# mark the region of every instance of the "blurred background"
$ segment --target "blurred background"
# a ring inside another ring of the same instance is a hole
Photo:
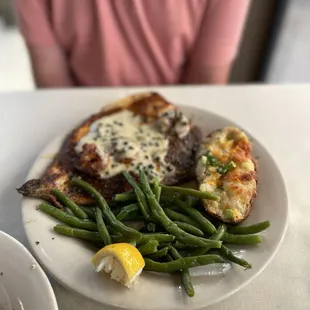
[[[240,48],[240,52],[233,69],[230,79],[230,83],[297,83],[310,82],[310,0],[252,0]],[[0,0],[0,91],[27,90],[35,89],[26,47],[16,25],[12,0]]]

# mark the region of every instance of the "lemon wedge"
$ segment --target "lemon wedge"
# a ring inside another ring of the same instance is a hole
[[[91,262],[96,272],[104,271],[110,274],[111,278],[121,283],[129,288],[131,288],[138,279],[145,265],[144,259],[140,253],[137,248],[130,244],[126,243],[117,243],[115,244],[107,245],[97,252],[93,257]]]

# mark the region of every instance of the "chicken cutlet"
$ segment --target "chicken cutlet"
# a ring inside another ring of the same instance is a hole
[[[139,169],[145,170],[150,179],[157,178],[164,184],[171,185],[186,181],[193,177],[192,168],[194,164],[201,140],[201,133],[178,108],[167,101],[157,93],[143,93],[124,98],[105,107],[98,113],[90,117],[68,135],[54,160],[44,173],[40,179],[33,179],[26,182],[18,191],[25,196],[41,198],[54,201],[54,197],[50,194],[51,188],[57,188],[66,194],[78,204],[92,204],[92,199],[76,188],[70,186],[70,180],[72,176],[79,176],[92,185],[106,198],[111,198],[114,194],[122,192],[129,188],[127,183],[122,174],[123,171],[129,171],[132,175],[137,177]]]

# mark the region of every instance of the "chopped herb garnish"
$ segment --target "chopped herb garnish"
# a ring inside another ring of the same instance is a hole
[[[224,174],[225,172],[225,168],[223,166],[219,166],[217,169],[217,172],[220,174]]]
[[[215,157],[211,155],[208,155],[207,158],[207,163],[211,166],[219,166],[220,163],[218,159]]]
[[[221,174],[224,174],[234,169],[235,167],[236,169],[236,163],[232,161],[224,165],[220,166],[217,168],[217,172]]]
[[[215,156],[211,155],[210,156],[210,152],[207,152],[206,154],[201,157],[202,163],[207,166],[217,167],[217,172],[220,174],[224,174],[232,170],[236,167],[236,163],[232,161],[231,161],[228,163],[223,165],[220,162]]]

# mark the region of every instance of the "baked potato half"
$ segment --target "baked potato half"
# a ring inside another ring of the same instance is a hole
[[[208,214],[220,219],[224,222],[236,224],[241,222],[247,218],[251,212],[253,203],[257,193],[257,164],[252,155],[252,145],[245,132],[235,127],[225,127],[225,128],[212,132],[209,136],[205,137],[198,153],[198,158],[196,168],[196,177],[201,191],[208,191],[220,196],[220,202],[203,200],[204,207]]]

